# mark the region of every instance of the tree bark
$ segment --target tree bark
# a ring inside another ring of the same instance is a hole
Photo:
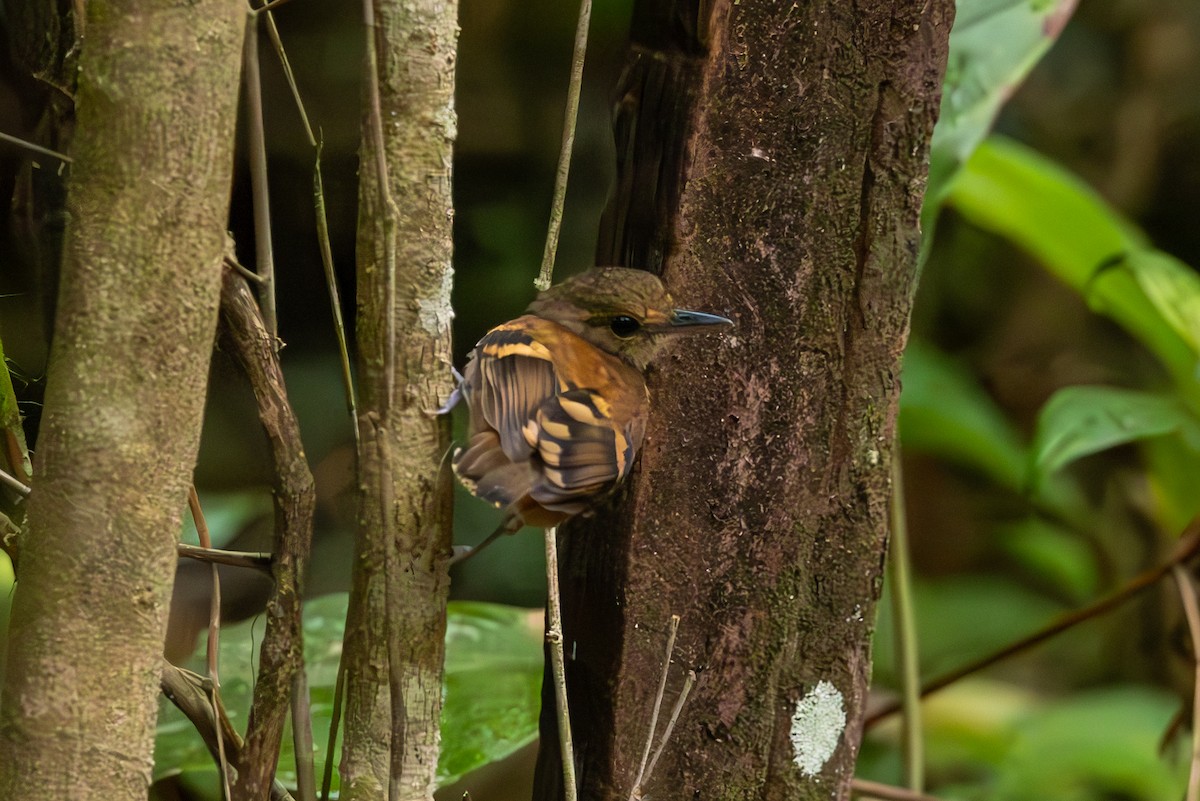
[[[869,675],[870,641],[885,552],[890,464],[902,352],[908,330],[929,139],[938,109],[953,9],[951,0],[787,3],[715,1],[706,20],[692,3],[640,0],[635,10],[635,40],[620,93],[617,152],[623,155],[616,200],[606,216],[599,262],[659,268],[680,305],[719,312],[737,321],[729,335],[680,342],[649,375],[652,411],[640,464],[618,509],[571,526],[563,559],[567,650],[575,654],[568,677],[584,799],[629,799],[640,763],[671,614],[682,616],[664,707],[668,710],[689,668],[699,679],[644,795],[658,799],[811,799],[849,796]],[[545,699],[538,798],[561,798],[551,699]]]
[[[453,104],[457,4],[439,1],[375,0],[374,59],[368,56],[368,70],[377,67],[378,95],[368,79],[363,127],[358,246],[358,362],[361,396],[359,464],[363,492],[355,568],[346,635],[346,736],[341,769],[343,799],[432,799],[438,752],[450,542],[450,489],[444,459],[449,443],[448,420],[433,413],[451,393],[451,159],[456,120]]]
[[[141,0],[90,0],[80,75],[68,205],[70,213],[54,340],[9,637],[11,642],[0,716],[0,799],[145,799],[150,780],[162,647],[176,559],[175,547],[196,454],[218,303],[232,165],[240,47],[246,6],[229,0],[204,0],[166,4]]]

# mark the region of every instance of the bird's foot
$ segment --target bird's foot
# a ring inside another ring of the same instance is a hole
[[[462,398],[462,384],[464,379],[461,373],[457,369],[452,366],[451,369],[456,384],[445,404],[438,408],[433,410],[426,410],[426,414],[433,416],[441,416],[450,413]]]
[[[472,546],[462,545],[452,546],[452,555],[448,564],[452,567],[464,561],[476,553],[477,548]]]

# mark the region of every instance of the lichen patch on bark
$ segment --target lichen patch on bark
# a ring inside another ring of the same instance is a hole
[[[797,702],[792,716],[789,736],[794,750],[794,762],[805,776],[813,776],[819,773],[836,749],[846,725],[846,717],[842,694],[829,682],[822,680]]]

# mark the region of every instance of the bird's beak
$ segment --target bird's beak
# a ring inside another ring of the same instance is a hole
[[[674,309],[669,318],[665,332],[669,333],[676,332],[683,333],[690,329],[705,326],[726,326],[733,325],[732,321],[725,317],[709,313],[679,309]]]

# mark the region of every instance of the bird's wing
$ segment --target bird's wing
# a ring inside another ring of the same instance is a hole
[[[548,399],[553,397],[558,387],[558,379],[549,349],[531,335],[528,329],[512,324],[492,329],[479,343],[467,374],[467,390],[472,409],[472,418],[483,421],[498,433],[503,452],[511,462],[527,462],[534,451],[534,444],[527,440],[523,431],[527,422],[535,417],[538,408]]]
[[[530,493],[543,506],[572,514],[581,511],[591,497],[605,491],[629,471],[640,436],[640,424],[636,433],[615,420],[611,406],[597,391],[585,389],[571,389],[546,400],[538,409],[536,417],[525,425],[525,439],[535,445],[544,463],[542,478]]]
[[[571,363],[557,364],[547,342],[570,341],[576,335],[538,318],[524,317],[491,330],[479,343],[467,368],[463,386],[471,408],[472,428],[467,449],[456,455],[455,468],[474,493],[498,505],[508,505],[526,494],[545,508],[569,515],[582,511],[593,498],[627,474],[642,438],[645,389],[638,376],[626,376],[624,366],[613,364],[586,365],[591,358],[611,359],[580,340]],[[613,396],[610,400],[599,390],[578,387],[584,382],[601,375]]]

